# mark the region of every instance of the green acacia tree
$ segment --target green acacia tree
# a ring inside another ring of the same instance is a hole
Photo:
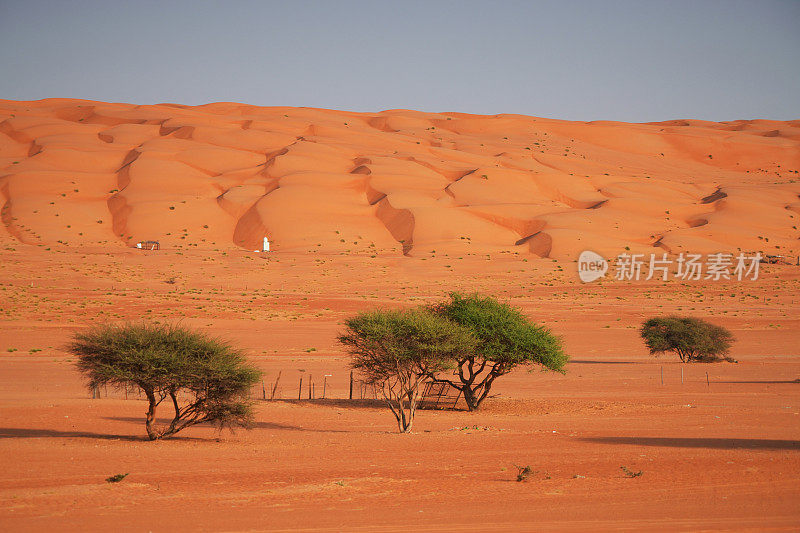
[[[668,316],[652,318],[644,322],[640,330],[640,334],[652,355],[656,355],[667,352],[676,352],[682,362],[713,362],[725,360],[732,361],[728,354],[734,338],[730,331],[723,327],[712,324],[702,319],[690,317]]]
[[[220,428],[249,427],[253,419],[252,406],[248,398],[250,389],[260,378],[261,372],[246,362],[243,353],[226,343],[180,326],[139,323],[127,323],[120,325],[100,325],[75,335],[67,350],[78,357],[77,368],[87,379],[90,389],[104,384],[119,387],[135,386],[141,389],[149,402],[145,422],[147,435],[152,440],[168,437],[190,426],[208,421]],[[157,407],[165,400],[171,401],[174,412],[173,420],[163,428],[155,424]]]
[[[345,331],[337,337],[351,356],[351,366],[366,378],[367,382],[376,385],[397,420],[399,432],[406,433],[411,431],[423,384],[430,376],[451,367],[454,360],[473,348],[475,339],[467,329],[427,310],[418,308],[404,311],[374,311],[364,312],[345,321]]]
[[[547,370],[562,372],[568,358],[563,352],[560,339],[554,335],[545,327],[531,323],[519,310],[490,297],[485,297],[475,294],[465,296],[455,292],[450,294],[450,299],[431,308],[434,313],[468,329],[476,340],[474,349],[456,356],[454,363],[458,379],[446,379],[439,375],[434,376],[437,381],[446,382],[462,391],[469,411],[477,410],[489,394],[493,384],[497,378],[510,372],[518,366],[538,365]]]

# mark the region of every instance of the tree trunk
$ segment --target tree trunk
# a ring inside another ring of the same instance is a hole
[[[169,395],[170,395],[172,401],[175,414],[173,419],[169,426],[166,430],[162,432],[161,437],[169,436],[175,433],[179,430],[178,425],[181,420],[180,408],[177,400],[177,396],[175,391],[170,391]]]
[[[464,397],[465,401],[469,411],[473,411],[478,410],[479,404],[475,395],[473,391],[470,386],[465,385],[462,390]]]
[[[146,431],[150,440],[156,440],[160,438],[160,435],[153,426],[155,419],[157,403],[153,389],[145,389],[144,391],[148,400],[148,409],[146,413]]]
[[[409,404],[408,408],[405,408],[403,400],[401,398],[400,405],[400,409],[402,421],[399,428],[401,433],[410,433],[413,423],[414,413],[409,399]]]
[[[410,433],[412,429],[419,397],[419,383],[407,394],[409,404],[408,405],[408,414],[407,421],[403,430],[401,431],[404,433]]]
[[[494,380],[498,376],[503,375],[508,372],[495,373],[494,371],[488,374],[481,383],[474,387],[470,384],[465,384],[461,389],[463,394],[469,411],[477,411],[485,398],[487,398]]]
[[[410,433],[413,425],[413,421],[415,413],[415,399],[410,392],[396,397],[396,408],[389,403],[395,416],[398,424],[398,429],[400,433]]]
[[[484,399],[487,398],[489,393],[491,389],[493,378],[492,379],[488,379],[485,383],[484,387],[479,397],[475,401],[475,406],[474,410],[478,410]]]
[[[398,398],[397,403],[397,416],[398,428],[399,432],[404,433],[408,432],[407,428],[408,426],[408,421],[404,405],[402,398]]]

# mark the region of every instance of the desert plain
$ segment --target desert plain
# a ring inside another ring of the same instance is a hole
[[[800,266],[800,122],[745,120],[720,123],[686,120],[644,124],[570,122],[515,115],[484,116],[406,111],[355,113],[303,108],[265,108],[228,103],[194,107],[171,104],[149,106],[57,99],[32,102],[0,101],[0,526],[3,530],[448,531],[791,531],[800,528]],[[516,306],[561,337],[570,360],[563,375],[522,369],[500,379],[481,410],[419,411],[412,434],[398,434],[390,412],[372,397],[349,400],[349,360],[335,339],[344,319],[362,310],[434,303],[453,290],[491,295]],[[97,323],[142,319],[181,323],[235,343],[263,371],[270,401],[255,389],[256,427],[233,434],[199,426],[157,443],[145,440],[142,399],[111,389],[92,399],[64,346],[75,332]],[[575,260],[584,249],[612,258],[619,254],[760,253],[782,259],[761,264],[758,279],[614,279],[613,272],[595,283],[580,283]],[[637,332],[644,318],[671,313],[703,317],[734,332],[733,363],[680,364],[674,355],[650,356]],[[535,472],[525,484],[516,482],[517,465],[530,465]],[[161,250],[136,249],[144,240],[157,240]],[[119,472],[129,475],[119,484],[104,481]],[[313,400],[298,385],[314,382]],[[256,252],[268,236],[271,252]]]

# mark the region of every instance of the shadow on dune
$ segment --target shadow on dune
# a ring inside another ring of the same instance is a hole
[[[109,440],[120,440],[149,442],[144,433],[144,417],[104,417],[105,420],[133,423],[141,427],[142,435],[126,435],[97,433],[85,431],[64,431],[47,429],[25,428],[0,428],[0,439],[25,438],[91,438]],[[382,400],[364,399],[326,399],[304,400],[282,400],[271,400],[295,405],[326,406],[341,408],[366,408],[370,409],[385,408],[385,404]],[[265,429],[325,433],[363,433],[365,429],[348,430],[344,429],[329,429],[305,427],[271,422],[257,422],[253,424],[253,429]],[[164,440],[190,440],[197,441],[210,440],[206,438],[189,437],[182,435],[175,435]],[[156,418],[157,425],[167,425],[171,422],[171,418]],[[201,423],[192,427],[214,427],[209,423]]]
[[[47,429],[25,428],[0,428],[0,439],[27,438],[45,438],[49,437],[56,438],[89,438],[109,440],[144,441],[149,441],[145,436],[119,435],[105,434],[81,431],[63,431]]]
[[[268,422],[256,422],[253,427],[256,429],[269,429],[282,430],[306,432],[323,433],[363,433],[363,431],[356,430],[354,431],[343,429],[331,429],[313,428]]]
[[[633,361],[615,361],[593,360],[576,360],[570,359],[567,364],[609,364],[613,365],[630,364],[641,364],[641,362]]]
[[[291,399],[257,400],[255,405],[259,405],[263,403],[278,402],[301,406],[305,405],[310,406],[325,406],[341,408],[368,408],[373,409],[377,408],[382,409],[386,408],[386,404],[384,400],[380,399],[337,399],[327,398],[325,399],[299,399],[301,400]]]
[[[102,417],[106,420],[118,421],[125,422],[131,422],[141,426],[143,431],[144,429],[145,420],[144,417]],[[163,418],[155,418],[155,424],[160,426],[167,425],[173,420],[165,417]],[[191,427],[210,427],[210,423],[201,423]]]
[[[270,422],[255,422],[250,429],[265,429],[310,432],[325,433],[354,433],[360,431],[353,431],[342,429],[326,429],[305,427],[293,425]],[[142,419],[131,417],[105,417],[106,420],[110,420],[122,422],[127,422],[142,423]],[[204,427],[208,428],[213,427],[210,423],[200,423],[191,427]],[[157,423],[161,425],[166,425],[171,421],[167,419],[157,419]],[[169,438],[170,440],[181,438],[175,436]],[[191,430],[191,428],[187,428],[185,431]],[[195,440],[206,440],[197,438]],[[237,427],[236,431],[241,431]]]
[[[800,384],[800,380],[775,380],[753,381],[755,380],[747,381],[735,381],[715,380],[714,383],[742,384]]]
[[[660,437],[588,437],[577,439],[582,441],[606,444],[616,444],[661,447],[692,448],[723,449],[783,450],[800,450],[800,441],[792,440],[765,439],[729,438],[682,438]]]

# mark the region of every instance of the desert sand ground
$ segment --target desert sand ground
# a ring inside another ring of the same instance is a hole
[[[0,526],[3,530],[556,531],[617,530],[796,530],[800,525],[800,271],[796,265],[764,264],[756,281],[578,281],[574,259],[588,241],[600,253],[746,251],[798,256],[798,124],[752,121],[721,124],[686,121],[649,125],[568,123],[528,117],[387,112],[373,115],[218,104],[203,107],[118,105],[58,100],[34,103],[1,102],[0,157],[4,231],[0,248]],[[562,337],[571,360],[564,375],[519,370],[501,380],[482,411],[421,411],[411,435],[398,435],[391,414],[374,400],[348,401],[348,361],[334,339],[344,318],[365,308],[414,306],[443,298],[449,290],[478,291],[512,303]],[[267,388],[281,372],[277,400],[257,402],[257,427],[232,434],[196,426],[163,443],[144,441],[143,402],[116,391],[93,401],[63,348],[72,333],[95,322],[140,319],[181,322],[232,341],[265,371]],[[704,316],[733,330],[735,363],[680,365],[674,356],[651,357],[637,336],[643,318],[667,312]],[[326,399],[297,400],[300,375],[320,389],[327,374]],[[159,252],[132,249],[129,243],[152,237],[162,242]],[[267,231],[276,246],[270,255],[250,252]],[[530,465],[536,472],[528,483],[516,483],[516,465]],[[106,476],[130,473],[120,484],[105,483]],[[547,145],[526,162],[534,142]],[[622,467],[643,475],[628,479]]]

